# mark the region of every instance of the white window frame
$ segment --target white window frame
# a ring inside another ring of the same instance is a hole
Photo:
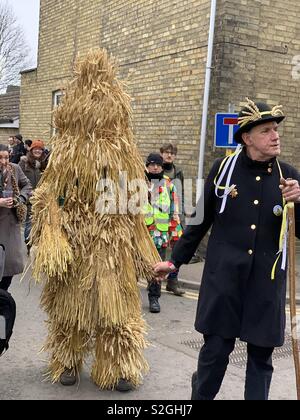
[[[53,104],[53,109],[59,105],[60,103],[61,97],[63,96],[63,92],[60,90],[58,90],[53,92],[53,99],[52,106]]]
[[[61,99],[63,95],[63,92],[61,90],[57,90],[52,93],[52,110],[53,110],[58,106],[59,106]],[[53,126],[52,128],[52,135],[53,137],[56,133],[57,131]]]

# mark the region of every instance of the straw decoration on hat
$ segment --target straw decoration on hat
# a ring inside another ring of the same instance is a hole
[[[240,127],[242,127],[252,122],[257,121],[262,119],[264,115],[270,115],[274,117],[277,117],[284,116],[282,109],[282,105],[277,105],[273,107],[270,111],[261,112],[257,106],[253,101],[246,97],[247,103],[244,110],[241,111],[244,116],[238,118],[238,120]]]

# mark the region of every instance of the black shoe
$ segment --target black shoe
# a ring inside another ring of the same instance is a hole
[[[166,291],[174,293],[174,295],[179,296],[181,296],[185,294],[185,291],[179,287],[179,284],[177,279],[175,280],[168,280],[166,287]]]
[[[149,296],[149,311],[152,313],[160,313],[160,303],[159,305],[158,297],[154,296]]]
[[[61,374],[60,379],[60,383],[65,386],[72,386],[76,384],[76,374],[74,370],[75,369],[67,369]]]
[[[196,254],[195,253],[189,263],[190,264],[198,263],[201,262],[201,257],[198,255]]]
[[[133,391],[135,388],[133,384],[129,381],[125,379],[121,378],[118,382],[115,388],[116,391],[122,392],[126,392]]]

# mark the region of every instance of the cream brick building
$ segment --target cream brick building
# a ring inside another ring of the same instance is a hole
[[[20,93],[20,87],[18,86],[8,85],[5,93],[0,95],[0,144],[8,145],[8,138],[15,135],[19,133],[19,115]]]
[[[119,61],[119,77],[128,81],[128,89],[133,101],[135,135],[144,156],[151,151],[157,150],[162,143],[173,142],[179,146],[178,162],[184,168],[186,176],[197,176],[199,145],[210,10],[210,0],[41,0],[38,68],[23,73],[21,88],[21,132],[25,137],[49,139],[51,134],[52,110],[59,91],[71,74],[74,60],[78,53],[83,54],[90,48],[99,46],[107,48]],[[300,137],[299,116],[300,70],[298,80],[297,57],[300,53],[300,1],[292,0],[284,3],[278,0],[218,0],[210,97],[205,167],[206,171],[214,158],[223,154],[223,150],[215,150],[213,144],[215,112],[227,112],[229,102],[239,108],[245,95],[260,100],[270,100],[270,104],[282,103],[288,117],[282,128],[283,148],[283,157],[300,169]]]

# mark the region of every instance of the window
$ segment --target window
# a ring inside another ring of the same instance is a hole
[[[63,95],[62,91],[58,90],[58,91],[53,92],[53,109],[59,105],[61,101],[62,95]]]
[[[52,109],[54,110],[60,104],[63,94],[64,93],[60,90],[56,90],[58,91],[54,91],[52,95]],[[57,130],[53,127],[53,123],[52,125],[52,136],[56,135]]]

